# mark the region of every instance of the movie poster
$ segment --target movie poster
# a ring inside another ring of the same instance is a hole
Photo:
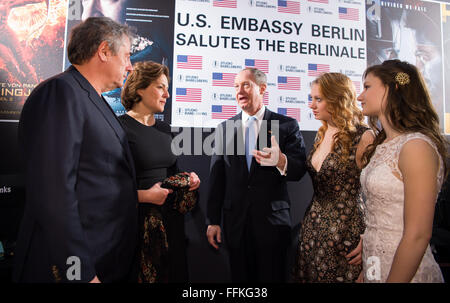
[[[421,72],[429,89],[434,106],[439,116],[442,131],[444,131],[444,96],[443,63],[441,20],[440,9],[442,5],[438,3],[412,0],[382,1],[378,0],[367,0],[366,11],[368,66],[379,64],[388,59],[399,59],[415,65]],[[443,37],[448,37],[448,34]]]
[[[61,72],[63,64],[64,40],[68,0],[12,0],[0,2],[0,121],[18,121],[24,102],[32,90],[43,80]]]
[[[145,1],[147,0],[118,0],[114,1],[106,0],[84,0],[82,1],[71,1],[69,9],[68,24],[67,28],[68,38],[71,29],[82,21],[92,16],[106,16],[120,23],[125,23],[134,28],[137,35],[136,39],[133,41],[131,49],[131,63],[150,60],[167,65],[172,73],[173,49],[173,34],[175,1],[159,0]],[[119,88],[112,91],[104,93],[103,95],[116,114],[120,115],[125,113],[125,110],[121,103],[120,97],[121,89]],[[171,97],[166,102],[164,113],[154,116],[158,119],[166,121],[170,124],[171,118]],[[65,68],[70,65],[65,54]]]

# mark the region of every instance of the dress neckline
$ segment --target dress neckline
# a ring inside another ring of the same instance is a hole
[[[397,141],[397,140],[405,135],[407,135],[407,133],[400,133],[400,134],[396,136],[388,141],[383,142],[378,145],[387,145],[393,142]]]
[[[152,125],[146,125],[142,123],[133,117],[127,114],[124,115],[126,116],[132,120],[139,125],[146,128],[152,128],[156,126],[158,122],[157,123],[158,119],[155,119],[155,123]]]

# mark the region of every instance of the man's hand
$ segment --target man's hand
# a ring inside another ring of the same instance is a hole
[[[271,136],[271,148],[266,147],[261,151],[254,150],[253,155],[258,163],[262,166],[275,166],[282,170],[283,170],[286,163],[286,156],[282,153],[276,140],[275,136]]]
[[[219,225],[209,225],[207,228],[207,233],[206,233],[208,241],[212,247],[213,246],[215,249],[219,249],[219,247],[217,243],[221,243],[221,229]],[[217,238],[217,242],[216,244],[216,240]]]

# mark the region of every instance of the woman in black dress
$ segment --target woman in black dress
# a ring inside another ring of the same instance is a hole
[[[167,66],[149,61],[136,63],[125,84],[122,93],[122,103],[128,112],[119,118],[127,134],[130,147],[135,163],[139,202],[139,210],[140,242],[137,259],[137,281],[143,283],[166,282],[188,282],[188,277],[184,225],[184,214],[174,209],[172,200],[169,195],[172,190],[161,187],[161,182],[168,177],[178,173],[176,156],[172,153],[171,146],[172,137],[170,125],[154,118],[154,114],[163,112],[166,100],[169,96],[168,90],[169,72]],[[200,185],[200,179],[192,171],[189,175],[189,191],[196,190]]]
[[[361,210],[360,189],[360,183],[359,178],[362,166],[361,158],[368,144],[372,143],[373,135],[363,123],[363,116],[356,104],[356,94],[352,81],[345,75],[338,73],[325,73],[312,82],[311,89],[312,101],[310,105],[316,119],[321,120],[323,124],[318,131],[314,145],[307,159],[307,168],[313,182],[314,194],[311,203],[305,213],[300,233],[296,264],[294,270],[294,280],[301,282],[354,282],[358,277],[361,270],[361,252],[360,237],[365,228]],[[349,261],[349,257],[355,257]]]

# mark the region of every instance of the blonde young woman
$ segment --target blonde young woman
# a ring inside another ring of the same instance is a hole
[[[388,60],[381,64],[369,67],[364,74],[364,90],[358,98],[363,108],[363,114],[370,117],[370,124],[376,134],[373,145],[369,146],[364,158],[366,165],[361,174],[362,189],[366,197],[366,228],[363,238],[363,274],[365,282],[443,282],[442,273],[431,252],[429,242],[431,237],[435,205],[446,171],[445,166],[447,143],[440,132],[438,117],[431,103],[430,96],[423,79],[415,66],[398,60]]]
[[[311,84],[312,109],[316,119],[321,120],[323,125],[318,131],[314,145],[307,159],[307,168],[312,180],[314,188],[314,193],[311,203],[305,213],[299,237],[297,260],[294,270],[294,280],[300,282],[354,282],[359,276],[361,269],[360,236],[364,231],[364,226],[361,207],[359,178],[362,165],[362,156],[367,146],[373,141],[373,135],[363,123],[363,115],[356,105],[356,94],[352,81],[345,75],[338,73],[324,73]]]

